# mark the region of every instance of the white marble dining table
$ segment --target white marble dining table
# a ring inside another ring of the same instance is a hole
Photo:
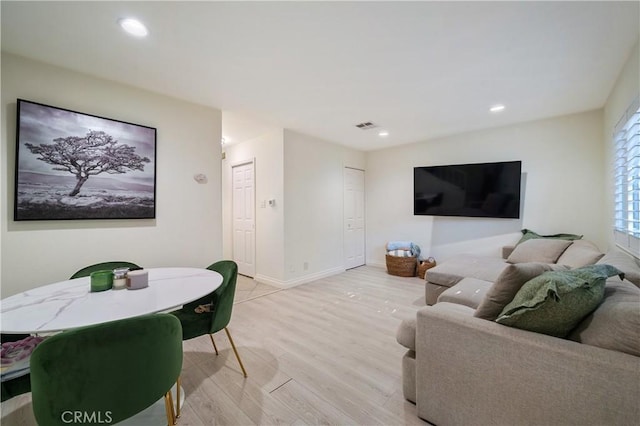
[[[148,314],[172,310],[212,292],[222,284],[222,276],[217,272],[200,268],[155,268],[145,269],[148,273],[149,287],[133,290],[125,289],[90,292],[90,277],[71,279],[35,288],[0,300],[0,332],[5,333],[23,333],[28,334],[54,332]]]

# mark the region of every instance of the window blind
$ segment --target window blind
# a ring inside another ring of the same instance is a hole
[[[640,105],[639,98],[636,98],[615,127],[613,139],[614,147],[614,234],[616,244],[636,256],[640,256]]]

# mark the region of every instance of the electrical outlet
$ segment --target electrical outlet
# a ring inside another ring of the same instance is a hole
[[[307,271],[309,266],[308,262],[304,262],[303,265],[303,270],[306,271]]]

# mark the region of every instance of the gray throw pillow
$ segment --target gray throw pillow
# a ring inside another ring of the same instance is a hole
[[[596,245],[589,241],[585,240],[577,240],[572,243],[561,255],[557,260],[557,264],[565,265],[571,268],[577,268],[593,264],[603,257],[604,253],[601,252]]]
[[[493,321],[497,318],[507,304],[511,302],[520,289],[525,283],[547,271],[556,270],[567,270],[568,268],[564,266],[539,263],[520,263],[508,265],[502,273],[500,274],[476,309],[473,316]]]
[[[606,278],[619,274],[622,279],[624,275],[617,269],[609,265],[590,265],[585,267],[566,271],[552,271],[546,272],[524,284],[512,301],[505,307],[496,321],[501,324],[558,337],[566,337],[579,322],[596,308],[603,298]]]
[[[517,245],[507,259],[507,263],[527,263],[531,262],[550,263],[555,263],[560,256],[572,243],[572,241],[555,239],[531,239]]]

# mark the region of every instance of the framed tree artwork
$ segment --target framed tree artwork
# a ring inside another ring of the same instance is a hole
[[[155,218],[156,178],[156,128],[125,122],[18,99],[17,104],[17,132],[14,220],[125,219],[142,219]]]

